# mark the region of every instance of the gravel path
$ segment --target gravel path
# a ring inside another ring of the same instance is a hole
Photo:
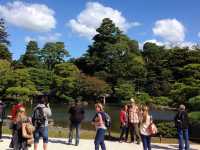
[[[54,138],[50,138],[49,144],[48,146],[48,150],[94,150],[94,147],[93,140],[81,140],[79,146],[69,145],[66,144],[66,139]],[[107,150],[142,150],[142,145],[139,145],[131,143],[132,144],[126,143],[122,143],[116,142],[106,141],[106,144]],[[177,145],[173,144],[161,144],[153,143],[152,146],[152,150],[178,150]],[[8,137],[4,137],[4,141],[2,142],[0,142],[0,150],[12,150],[8,148],[8,147],[10,140],[10,138]],[[200,145],[198,144],[193,144],[190,150],[200,150]],[[42,150],[42,140],[40,140],[39,150]],[[30,150],[33,150],[33,147],[31,147]]]

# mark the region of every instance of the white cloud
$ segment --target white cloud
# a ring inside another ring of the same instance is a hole
[[[59,38],[63,35],[60,33],[49,33],[46,35],[38,36],[38,40],[45,43],[48,42],[55,42],[59,41]]]
[[[165,40],[166,41],[172,43],[176,43],[183,42],[185,38],[185,28],[183,24],[177,20],[175,19],[162,19],[164,20],[160,20],[156,21],[155,25],[153,29],[153,33],[157,36],[159,36]]]
[[[46,33],[48,34],[40,35],[35,38],[28,36],[25,37],[25,41],[26,43],[32,40],[35,41],[41,42],[42,43],[51,42],[55,42],[59,41],[59,40],[62,35],[61,33]]]
[[[111,18],[113,21],[121,30],[126,32],[129,28],[136,26],[139,26],[142,25],[138,22],[128,22],[121,12],[110,7],[107,7],[97,2],[88,2],[85,9],[78,15],[76,19],[72,19],[66,24],[69,25],[73,31],[77,33],[81,36],[87,37],[89,38],[93,37],[96,33],[96,28],[99,27],[99,26],[104,18]]]
[[[56,24],[56,20],[54,17],[54,11],[43,4],[31,4],[19,1],[16,1],[12,3],[8,3],[5,5],[0,5],[0,17],[2,17],[8,22],[16,26],[25,28],[30,30],[42,32],[50,31],[51,29],[55,28]]]

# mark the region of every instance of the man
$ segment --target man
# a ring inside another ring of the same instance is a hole
[[[38,149],[38,145],[40,137],[44,138],[43,139],[43,150],[47,150],[48,140],[48,116],[49,118],[52,114],[48,101],[47,96],[43,95],[39,95],[41,96],[38,96],[39,103],[38,104],[34,109],[33,115],[32,118],[33,125],[35,126],[34,139],[34,150],[36,150]]]
[[[70,119],[69,134],[69,139],[68,144],[72,144],[73,135],[73,131],[75,128],[76,132],[76,138],[75,145],[78,146],[80,137],[80,125],[83,119],[84,119],[84,115],[85,111],[84,110],[80,105],[79,103],[81,102],[76,101],[74,106],[70,107],[69,111],[68,113],[70,114],[70,118],[68,119]]]
[[[139,131],[139,109],[137,105],[136,106],[135,101],[132,97],[131,99],[131,105],[129,111],[129,124],[131,136],[131,142],[134,142],[134,136],[136,136],[137,144],[140,144],[141,139]]]
[[[186,109],[184,105],[182,103],[179,107],[179,109],[177,115],[175,117],[175,125],[177,129],[178,133],[179,149],[180,150],[184,150],[182,149],[189,150],[189,132],[188,130],[189,126],[189,122],[188,115],[185,109]],[[183,137],[185,137],[185,147],[184,149]]]
[[[3,142],[2,137],[2,130],[3,120],[5,116],[5,107],[4,103],[0,100],[0,142]]]

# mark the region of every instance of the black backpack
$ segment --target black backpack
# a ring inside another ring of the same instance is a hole
[[[37,107],[34,111],[33,113],[32,120],[33,125],[37,128],[42,127],[44,127],[46,118],[44,114],[43,107]]]
[[[103,120],[106,127],[109,128],[111,127],[111,118],[108,113],[104,112],[100,112],[101,115]]]

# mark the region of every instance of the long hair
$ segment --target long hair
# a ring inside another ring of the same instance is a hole
[[[149,108],[146,106],[144,106],[143,109],[142,122],[143,123],[145,123],[147,121],[147,117],[149,113],[148,110],[149,112]]]
[[[18,121],[22,121],[22,119],[26,116],[25,112],[25,108],[23,107],[21,107],[17,112],[16,120]]]
[[[100,111],[104,111],[103,106],[101,103],[96,103],[95,106],[96,107],[100,108]]]

